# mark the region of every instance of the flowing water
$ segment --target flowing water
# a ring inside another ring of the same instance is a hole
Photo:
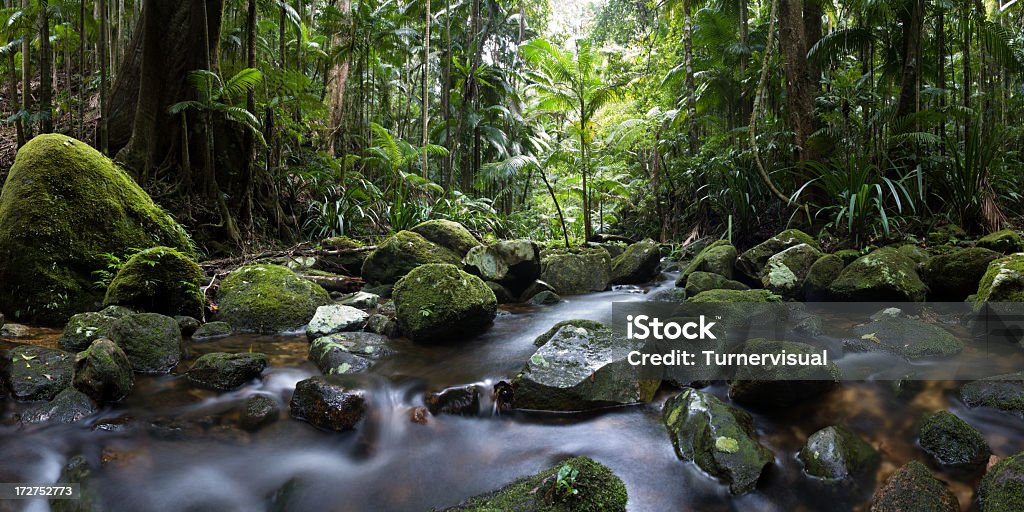
[[[676,391],[664,389],[653,403],[582,414],[494,413],[488,401],[478,417],[429,416],[425,425],[411,421],[413,410],[423,405],[423,394],[450,386],[477,383],[489,389],[495,382],[511,378],[535,349],[533,339],[560,319],[583,318],[610,321],[612,301],[646,300],[648,294],[672,285],[672,279],[652,288],[630,288],[570,298],[556,306],[514,309],[501,314],[490,331],[464,344],[428,348],[396,340],[393,353],[360,378],[370,393],[372,411],[354,433],[326,432],[287,417],[287,400],[296,382],[319,373],[305,358],[308,344],[304,337],[235,336],[204,344],[189,344],[189,360],[207,352],[252,350],[269,354],[272,363],[261,379],[233,392],[219,393],[193,388],[181,374],[189,361],[167,376],[140,376],[130,398],[77,424],[19,427],[14,419],[26,406],[5,399],[0,430],[0,482],[55,482],[67,457],[82,453],[98,467],[96,484],[110,510],[149,511],[267,511],[275,493],[286,487],[295,510],[366,511],[422,511],[450,506],[550,466],[570,455],[587,455],[607,465],[627,483],[630,511],[726,510],[864,510],[875,487],[895,468],[912,459],[928,460],[916,443],[917,426],[923,412],[948,408],[982,431],[997,456],[1024,450],[1020,419],[993,411],[966,409],[955,397],[956,382],[930,382],[910,401],[898,397],[889,382],[849,382],[818,401],[768,415],[753,414],[762,442],[775,453],[775,461],[754,492],[737,498],[691,463],[678,461],[661,421],[661,404]],[[841,422],[854,428],[882,453],[882,467],[869,481],[829,486],[803,474],[796,454],[807,437],[817,429]],[[253,394],[269,395],[281,405],[281,419],[254,434],[236,427],[240,403]],[[932,469],[951,484],[965,510],[970,505],[979,474]],[[44,512],[49,506],[39,499],[8,505]],[[53,333],[44,331],[33,343],[53,345]],[[718,384],[707,390],[727,400],[727,388]]]

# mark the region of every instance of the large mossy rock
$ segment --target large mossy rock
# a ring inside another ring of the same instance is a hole
[[[782,298],[767,290],[744,290],[722,289],[714,289],[699,293],[695,296],[686,298],[688,302],[697,303],[741,303],[756,302],[761,303],[782,302]]]
[[[895,247],[885,247],[874,251],[862,257],[845,267],[828,289],[835,300],[843,301],[884,302],[917,302],[925,300],[927,288],[917,273],[917,263]]]
[[[117,273],[107,290],[104,300],[104,305],[117,305],[129,307],[137,310],[162,314],[170,316],[190,316],[196,318],[202,318],[205,302],[205,297],[201,290],[203,275],[201,268],[188,256],[175,249],[167,247],[153,247],[133,255]]]
[[[821,366],[813,365],[776,365],[766,361],[764,364],[740,366],[730,382],[729,389],[730,398],[737,403],[754,408],[765,409],[790,406],[816,398],[836,387],[840,379],[840,371],[833,361]],[[812,355],[822,355],[823,351],[813,346],[804,343],[761,339],[752,339],[743,344],[739,351],[745,354],[757,354],[783,356],[788,355],[796,356],[797,362],[802,355],[809,361]],[[826,362],[822,356],[821,362]]]
[[[627,489],[621,479],[605,466],[587,457],[574,457],[563,461],[553,467],[532,476],[520,479],[498,490],[473,498],[459,505],[445,510],[449,512],[503,512],[507,511],[526,512],[624,512],[628,501]],[[563,481],[571,477],[570,490],[557,488],[559,474],[563,474]]]
[[[117,320],[111,326],[108,333],[111,340],[119,346],[127,356],[134,371],[141,373],[167,373],[180,362],[183,354],[181,345],[182,339],[177,321],[172,318],[154,313],[143,313],[128,316]]]
[[[910,511],[947,512],[959,512],[960,508],[958,499],[945,483],[935,478],[921,462],[912,461],[897,470],[874,495],[870,507],[870,512],[906,512]]]
[[[841,257],[834,254],[825,254],[818,258],[811,266],[808,270],[803,283],[803,295],[805,300],[812,302],[830,300],[830,295],[829,288],[838,277],[846,265],[844,261]]]
[[[1015,230],[1005,229],[990,234],[983,237],[977,241],[976,246],[1007,254],[1024,251],[1024,239]]]
[[[334,376],[330,377],[312,377],[298,382],[290,402],[290,410],[291,416],[308,422],[318,427],[336,431],[352,430],[366,414],[368,408],[366,391],[351,387],[349,383]]]
[[[647,375],[647,371],[628,363],[628,354],[633,351],[650,352],[647,341],[631,340],[618,336],[607,327],[597,322],[579,321],[566,321],[552,334],[550,330],[534,342],[543,342],[512,382],[514,391],[513,406],[520,409],[552,411],[578,411],[618,405],[651,401],[662,379]]]
[[[681,287],[685,285],[690,274],[700,271],[717,274],[731,280],[734,274],[733,269],[737,256],[736,248],[725,240],[718,240],[704,248],[683,270],[676,282],[676,286]]]
[[[481,245],[480,241],[467,229],[460,223],[444,219],[436,219],[423,222],[413,227],[410,231],[419,234],[428,241],[448,250],[460,257],[464,257],[472,248]]]
[[[207,353],[197,359],[187,373],[189,381],[199,386],[224,391],[235,389],[254,379],[258,378],[270,361],[265,354],[248,352],[231,354],[231,353]]]
[[[750,415],[744,411],[730,406],[714,396],[694,389],[688,389],[665,402],[662,412],[663,421],[667,428],[677,455],[682,460],[695,462],[702,469],[727,484],[732,494],[743,494],[754,490],[763,470],[774,460],[772,453],[760,443]]]
[[[610,284],[639,284],[649,282],[656,276],[661,257],[660,251],[657,243],[651,239],[646,239],[628,246],[620,255],[613,258],[611,263]]]
[[[486,329],[496,316],[497,300],[490,288],[478,277],[468,274],[452,264],[428,264],[416,268],[400,280],[394,287],[393,296],[397,313],[397,320],[400,330],[416,342],[450,341],[454,338],[465,338]]]
[[[941,302],[957,302],[962,301],[971,295],[977,293],[979,285],[991,262],[1002,257],[999,253],[988,249],[976,247],[936,256],[928,260],[923,266],[922,273],[925,281],[929,287],[929,300]]]
[[[465,256],[464,262],[468,271],[489,282],[493,282],[507,289],[512,298],[519,297],[541,274],[540,251],[539,246],[531,240],[520,239],[499,241],[490,245],[473,247]]]
[[[979,302],[1024,302],[1024,254],[1014,254],[1009,256],[990,262],[978,285],[975,300]]]
[[[954,466],[978,466],[984,464],[988,459],[991,452],[983,436],[979,431],[957,416],[947,411],[940,411],[926,417],[919,429],[919,438],[921,447],[943,465]]]
[[[87,312],[74,315],[68,320],[58,344],[61,349],[74,352],[85,350],[96,340],[106,336],[110,325],[118,318],[99,312]]]
[[[818,431],[810,436],[798,455],[807,473],[815,477],[827,480],[838,480],[862,476],[876,467],[880,460],[880,455],[874,448],[855,433],[843,426],[829,426]]]
[[[218,319],[229,323],[235,330],[271,334],[297,330],[309,323],[319,307],[332,303],[330,297],[322,287],[302,278],[285,267],[266,264],[254,264],[239,268],[225,278],[218,293],[219,308]]]
[[[909,360],[950,357],[961,352],[964,347],[963,342],[941,326],[916,319],[899,316],[880,315],[878,319],[863,325],[855,327],[853,331],[860,339],[874,343],[861,346],[881,349],[897,354]]]
[[[691,297],[695,296],[706,291],[715,290],[749,290],[748,286],[740,282],[728,279],[719,274],[701,271],[697,271],[690,274],[687,278],[685,286],[685,295]]]
[[[995,376],[971,382],[961,387],[960,394],[961,399],[968,407],[991,407],[1024,419],[1024,372],[1015,373]]]
[[[63,135],[48,134],[37,136],[20,149],[0,195],[0,295],[0,310],[18,318],[46,324],[61,324],[75,313],[97,309],[103,299],[102,290],[96,289],[94,271],[106,270],[110,255],[122,257],[133,249],[162,245],[172,247],[194,257],[194,250],[186,232],[164,211],[122,170],[86,144]]]
[[[85,350],[77,354],[74,365],[74,372],[73,383],[74,387],[99,403],[106,403],[119,401],[129,394],[134,384],[134,375],[130,361],[124,351],[112,341],[104,337],[95,341]]]
[[[736,267],[745,277],[753,282],[758,282],[762,280],[764,268],[770,258],[776,254],[796,245],[806,244],[815,249],[821,251],[817,241],[799,229],[787,229],[742,253],[736,260]]]
[[[608,286],[610,280],[611,258],[607,251],[603,249],[570,249],[548,249],[541,252],[541,272],[540,279],[549,284],[560,296],[576,295],[593,292],[604,291]]]
[[[978,493],[978,502],[982,512],[1016,512],[1021,510],[1024,505],[1024,451],[1002,460],[992,467],[982,480]]]
[[[51,400],[71,383],[73,371],[73,356],[63,351],[36,346],[22,345],[7,351],[0,369],[13,398],[22,401],[30,401]]]
[[[803,286],[810,269],[822,254],[818,249],[806,243],[802,243],[783,250],[770,257],[767,261],[762,271],[761,284],[767,289],[778,295],[788,299],[799,299],[803,297]]]
[[[418,266],[433,263],[461,264],[462,255],[455,253],[428,240],[421,235],[410,231],[399,231],[380,244],[364,261],[361,274],[365,280],[372,283],[387,284],[394,283]]]
[[[370,315],[363,310],[350,306],[335,304],[318,307],[315,314],[306,327],[306,335],[310,340],[336,333],[350,331],[356,331],[362,329]]]

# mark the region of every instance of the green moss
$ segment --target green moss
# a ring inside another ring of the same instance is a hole
[[[962,301],[969,295],[977,291],[980,282],[987,270],[990,263],[1000,257],[1000,253],[982,248],[969,248],[947,254],[933,257],[924,264],[923,273],[925,280],[929,286],[929,297],[938,301]]]
[[[202,317],[205,303],[205,297],[201,290],[203,275],[201,268],[191,259],[175,249],[166,247],[154,247],[140,252],[131,257],[118,272],[108,288],[103,305],[121,305],[149,312],[159,313],[171,316],[180,315],[195,317]]]
[[[701,271],[718,274],[728,279],[733,279],[733,267],[736,260],[737,251],[727,240],[719,240],[709,245],[696,256],[682,272],[676,282],[676,286],[684,287],[690,274],[694,272]]]
[[[831,426],[820,430],[811,435],[799,453],[799,457],[807,473],[816,477],[831,480],[841,479],[864,473],[876,466],[880,459],[879,453],[870,445],[849,429],[842,426]]]
[[[967,237],[967,233],[962,228],[955,224],[946,224],[937,227],[927,234],[927,241],[929,246],[936,246],[953,243],[963,240]]]
[[[721,275],[702,271],[698,271],[690,274],[686,281],[685,292],[685,296],[695,296],[705,291],[720,289],[729,290],[749,290],[748,286],[740,282],[728,279]]]
[[[834,252],[834,255],[842,259],[844,266],[848,265],[864,255],[860,251],[853,249],[843,249]]]
[[[922,424],[919,431],[919,436],[921,447],[942,464],[954,466],[976,466],[986,462],[990,454],[990,450],[981,433],[976,429],[957,416],[947,411],[940,411],[927,417]]]
[[[563,321],[557,323],[544,333],[537,337],[534,341],[534,345],[539,347],[545,344],[563,327],[568,325],[593,331],[610,331],[609,327],[598,321],[582,319],[572,319]]]
[[[983,237],[977,241],[976,246],[1004,253],[1014,253],[1024,250],[1024,239],[1015,230],[1005,229],[990,234]]]
[[[995,376],[971,382],[963,386],[960,391],[960,396],[964,403],[970,407],[986,406],[995,408],[1014,415],[1024,418],[1024,372]]]
[[[932,476],[925,465],[915,460],[910,462],[897,470],[876,493],[872,499],[871,510],[879,511],[936,512],[960,512],[958,499],[945,483]]]
[[[745,275],[756,282],[761,279],[763,270],[769,258],[782,251],[800,244],[806,244],[815,249],[820,251],[820,247],[817,241],[799,229],[787,229],[746,251],[737,258],[736,267]]]
[[[924,300],[927,288],[918,275],[916,262],[908,257],[895,247],[884,247],[861,257],[846,267],[830,287],[830,292],[836,300],[851,301],[904,301],[915,302]]]
[[[846,264],[841,257],[834,254],[827,254],[818,258],[811,266],[808,271],[803,283],[804,298],[809,301],[819,301],[826,300],[829,295],[829,287],[841,273]]]
[[[1019,511],[1024,503],[1024,451],[1007,458],[996,464],[983,478],[979,489],[978,500],[982,512],[1014,512]]]
[[[182,356],[180,327],[173,318],[153,313],[143,313],[129,316],[117,320],[109,327],[109,336],[126,354],[134,371],[144,373],[166,373],[179,363]]]
[[[782,298],[766,290],[736,290],[716,289],[702,292],[693,297],[687,299],[688,302],[704,303],[732,303],[755,302],[781,302]]]
[[[1024,302],[1024,255],[1015,254],[990,262],[978,285],[975,302]]]
[[[248,352],[250,353],[211,353],[205,354],[197,359],[187,373],[189,381],[200,386],[218,390],[229,390],[237,388],[258,377],[268,364],[268,359],[265,354]]]
[[[489,326],[495,317],[497,301],[493,292],[482,280],[463,271],[454,265],[442,264],[428,264],[416,268],[400,280],[395,286],[393,293],[399,327],[406,334],[416,341],[437,341],[449,337],[472,335]]]
[[[34,138],[20,149],[0,195],[0,283],[0,310],[31,321],[49,324],[62,323],[74,313],[95,309],[102,299],[102,290],[95,288],[93,272],[105,269],[111,255],[122,257],[133,249],[162,245],[176,248],[192,258],[196,253],[186,232],[142,190],[126,173],[85,143],[62,135],[48,134]]]
[[[220,309],[219,318],[232,326],[235,330],[273,334],[297,329],[307,324],[313,317],[318,307],[332,303],[329,295],[322,287],[300,277],[285,267],[274,265],[248,265],[233,272],[222,282],[218,295]]]
[[[346,236],[340,236],[338,237],[333,237],[325,239],[321,241],[321,248],[328,250],[344,250],[357,249],[365,246],[365,244],[361,241],[350,238]]]
[[[435,219],[422,222],[409,230],[420,235],[427,240],[454,253],[460,257],[464,257],[470,249],[481,244],[468,229],[456,222],[443,219]]]
[[[461,256],[456,254],[451,251],[429,241],[419,234],[408,231],[399,231],[379,245],[366,259],[362,266],[361,274],[363,278],[372,283],[394,283],[413,269],[421,265],[432,263],[438,263],[461,264]]]
[[[575,248],[568,250],[561,248],[546,249],[541,252],[541,272],[540,279],[550,285],[556,293],[565,296],[606,290],[610,281],[611,259],[609,253],[601,248]]]

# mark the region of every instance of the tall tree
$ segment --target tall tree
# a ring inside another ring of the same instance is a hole
[[[922,29],[924,22],[924,0],[905,0],[903,4],[897,9],[903,34],[902,65],[902,71],[901,86],[897,106],[897,117],[902,117],[917,111],[920,84]]]
[[[807,57],[808,46],[804,18],[804,1],[811,2],[816,0],[778,0],[779,43],[782,56],[786,87],[789,117],[794,136],[798,159],[802,161],[815,160],[817,156],[808,145],[808,138],[813,133],[814,121],[814,103],[815,89],[810,84],[815,82],[811,78]]]
[[[53,123],[52,102],[53,86],[52,53],[50,41],[50,28],[49,5],[48,0],[38,0],[37,7],[37,21],[39,41],[39,66],[40,88],[39,87],[41,128],[42,133],[49,133],[53,131]]]

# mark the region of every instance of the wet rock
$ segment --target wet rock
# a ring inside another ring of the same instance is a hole
[[[203,324],[193,333],[191,337],[193,341],[199,342],[203,342],[218,338],[226,337],[232,334],[233,330],[231,326],[228,323],[220,321],[215,321]]]
[[[969,407],[990,407],[1024,418],[1024,372],[995,376],[971,382],[963,386],[960,391],[961,400]]]
[[[885,247],[874,251],[862,257],[845,267],[829,289],[831,295],[837,300],[845,301],[884,302],[916,302],[925,300],[927,288],[918,275],[916,268],[918,264],[900,252],[897,248]]]
[[[1019,511],[1024,503],[1024,452],[1005,458],[993,466],[982,480],[978,493],[978,501],[981,512],[1014,512]]]
[[[492,323],[497,311],[497,301],[494,294],[481,279],[460,270],[453,265],[429,264],[416,268],[397,283],[394,292],[394,299],[397,310],[397,321],[401,331],[415,341],[424,342],[450,341],[456,338],[464,338],[483,331]]]
[[[462,256],[429,241],[419,234],[408,231],[399,231],[379,245],[366,259],[363,264],[362,273],[363,278],[372,283],[388,284],[396,282],[415,268],[424,264],[437,263],[444,263],[460,265]],[[375,291],[377,295],[385,296]]]
[[[804,365],[776,365],[767,363],[759,365],[742,366],[737,369],[729,385],[729,395],[735,403],[758,408],[788,407],[817,397],[833,389],[839,384],[840,376],[839,368],[831,361],[826,366]],[[745,342],[740,351],[746,354],[786,355],[821,355],[823,350],[807,344],[787,341],[774,341],[763,339],[756,339]]]
[[[474,385],[467,385],[448,388],[437,392],[427,394],[424,401],[430,413],[434,415],[443,414],[466,416],[477,416],[480,412],[480,389]]]
[[[63,351],[28,345],[22,345],[9,350],[3,360],[3,376],[14,398],[21,401],[29,401],[52,400],[57,394],[70,385],[73,372],[73,356]]]
[[[701,271],[691,272],[688,277],[685,283],[685,296],[693,297],[705,291],[720,289],[733,290],[749,290],[748,286],[740,282],[728,279],[719,274]]]
[[[110,305],[105,307],[99,311],[100,314],[111,317],[117,319],[132,315],[137,313],[137,312],[129,308],[122,306],[114,305]]]
[[[818,431],[811,435],[799,453],[799,457],[804,466],[804,470],[810,475],[827,480],[839,480],[864,475],[876,468],[880,460],[879,453],[859,436],[844,426],[829,426]]]
[[[108,509],[103,503],[96,484],[93,479],[93,469],[86,458],[82,455],[77,455],[69,459],[58,479],[57,485],[64,483],[79,483],[79,490],[78,499],[71,500],[67,499],[51,499],[49,504],[51,512],[101,512]]]
[[[117,318],[98,312],[88,312],[74,315],[70,318],[57,345],[64,350],[77,352],[87,349],[94,340],[107,336],[109,327]]]
[[[820,251],[808,244],[799,244],[783,250],[770,257],[762,270],[761,284],[767,289],[778,295],[788,299],[799,299],[803,297],[803,284],[810,268],[821,255]]]
[[[607,252],[602,249],[549,249],[542,252],[540,279],[552,286],[555,292],[562,296],[577,295],[591,292],[604,291],[608,286],[610,278],[610,257]]]
[[[656,276],[661,257],[657,243],[649,238],[629,246],[619,255],[614,257],[611,263],[610,284],[639,284],[649,282]]]
[[[772,453],[760,443],[750,414],[726,404],[714,396],[694,389],[688,389],[668,400],[662,410],[663,421],[667,428],[677,455],[682,460],[695,462],[700,468],[728,485],[732,494],[743,494],[753,490],[763,471],[774,459]]]
[[[526,303],[536,306],[557,304],[562,300],[560,296],[553,292],[549,291],[543,291],[530,298]]]
[[[502,488],[471,499],[446,511],[479,512],[511,511],[618,512],[625,511],[628,499],[626,487],[620,478],[605,466],[587,457],[575,457],[564,461],[535,475],[518,480]],[[577,494],[556,486],[560,473],[563,479],[572,479],[571,487]]]
[[[350,306],[337,305],[320,306],[306,328],[306,335],[311,340],[324,336],[345,331],[353,331],[362,329],[369,316],[366,312]]]
[[[982,434],[976,429],[957,416],[947,411],[940,411],[926,417],[919,430],[919,438],[922,448],[937,460],[940,464],[951,466],[980,466],[987,461],[991,452]]]
[[[187,376],[190,382],[199,386],[223,391],[235,389],[259,377],[268,364],[268,359],[266,355],[261,353],[209,353],[198,358],[187,372]]]
[[[434,219],[420,223],[409,230],[418,234],[428,241],[448,250],[460,257],[464,257],[472,248],[482,245],[473,234],[460,223],[445,219]]]
[[[3,327],[5,323],[5,318],[3,314],[1,312],[0,315],[0,327]]]
[[[247,398],[243,403],[239,421],[241,427],[248,431],[255,431],[277,420],[280,414],[280,408],[276,400],[268,396],[261,394],[256,394]]]
[[[989,264],[978,286],[975,302],[1024,302],[1024,254],[1015,254],[993,261]]]
[[[961,227],[955,224],[947,224],[937,227],[928,233],[926,239],[929,246],[937,246],[961,241],[966,239],[968,235]]]
[[[351,294],[346,295],[340,298],[337,303],[344,306],[348,306],[365,310],[375,307],[380,303],[381,296],[363,291],[358,291]]]
[[[499,305],[500,304],[508,304],[516,302],[516,299],[510,290],[498,283],[491,281],[486,281],[485,283],[491,290],[494,294]]]
[[[28,326],[20,324],[10,323],[5,323],[0,329],[0,338],[22,338],[28,336],[30,330]]]
[[[981,238],[977,241],[976,246],[1007,254],[1024,251],[1024,239],[1015,231],[1009,229],[1005,229],[985,236]]]
[[[290,403],[290,413],[294,417],[325,429],[340,431],[350,430],[364,417],[367,411],[366,392],[352,388],[336,377],[313,377],[298,382]]]
[[[534,339],[534,346],[541,347],[550,341],[556,333],[564,327],[569,326],[590,331],[605,331],[609,327],[598,321],[583,319],[571,319],[558,322],[546,331]]]
[[[198,319],[188,316],[183,316],[179,315],[174,317],[178,324],[183,337],[190,337],[198,330],[202,323]]]
[[[661,290],[652,295],[649,300],[654,302],[677,303],[685,302],[688,293],[682,288],[671,288],[667,289]]]
[[[926,467],[918,461],[912,461],[897,470],[874,495],[870,507],[871,512],[900,512],[913,511],[958,512],[960,508],[958,500],[953,492],[949,489],[945,483],[933,477]]]
[[[35,405],[23,413],[19,421],[24,424],[49,423],[74,423],[96,412],[96,407],[87,395],[71,387],[64,389],[48,402]]]
[[[126,354],[135,372],[143,373],[166,373],[179,363],[182,357],[181,334],[177,323],[173,318],[153,313],[143,313],[129,316],[116,320],[109,329],[109,336]]]
[[[955,302],[962,301],[968,296],[978,292],[979,284],[988,269],[991,262],[1002,256],[997,252],[982,248],[969,248],[947,254],[933,257],[923,266],[923,273],[924,281],[929,285],[929,299],[936,301],[942,301]]]
[[[134,376],[131,364],[125,352],[111,340],[102,338],[95,341],[84,351],[78,353],[75,359],[73,383],[74,387],[100,403],[107,403],[119,401],[129,394],[134,384]]]
[[[687,299],[688,302],[701,303],[737,303],[760,302],[782,302],[782,298],[774,294],[767,290],[738,290],[716,289],[703,292]]]
[[[826,301],[830,299],[829,289],[833,282],[838,278],[846,264],[841,257],[833,254],[826,254],[818,258],[811,266],[808,270],[803,283],[803,292],[805,300],[812,302],[817,301]]]
[[[370,332],[382,335],[392,339],[400,335],[398,324],[392,318],[382,314],[374,314],[369,317],[367,321],[366,329]]]
[[[238,331],[273,334],[300,329],[312,319],[319,307],[332,303],[329,295],[322,287],[302,278],[287,268],[274,265],[254,264],[239,268],[224,279],[218,292],[219,310],[218,319],[226,322]]]
[[[514,390],[513,407],[521,409],[556,411],[578,411],[617,405],[646,402],[651,400],[660,384],[661,376],[643,375],[640,367],[630,365],[626,358],[631,351],[648,349],[647,341],[621,339],[608,328],[599,324],[590,328],[568,324],[557,330],[530,358],[512,382]]]
[[[797,229],[787,229],[770,238],[739,255],[736,260],[736,267],[743,276],[755,283],[760,282],[763,276],[764,268],[770,258],[776,254],[796,245],[805,244],[816,250],[820,250],[820,246],[812,237]]]
[[[910,360],[949,357],[957,354],[963,350],[964,345],[958,338],[940,326],[915,319],[903,317],[883,317],[867,324],[855,327],[852,331],[862,340],[873,342],[863,344],[869,348],[876,348],[897,354]]]
[[[539,245],[530,240],[504,240],[485,246],[478,246],[471,249],[465,257],[464,261],[467,271],[480,277],[486,281],[492,281],[508,289],[513,296],[518,296],[535,280],[541,275],[541,262]]]
[[[690,274],[701,271],[720,275],[731,280],[735,274],[733,270],[737,255],[737,251],[728,241],[718,240],[705,248],[690,262],[682,272],[676,282],[676,286],[684,287]]]
[[[104,300],[104,305],[120,305],[143,311],[163,314],[171,316],[182,315],[197,317],[202,317],[206,299],[201,289],[204,274],[200,267],[189,256],[169,247],[153,247],[141,251],[129,258],[117,273],[108,288]]]
[[[344,333],[316,339],[311,343],[308,355],[308,359],[316,364],[322,373],[326,375],[357,373],[366,372],[372,365],[372,359],[377,359],[387,354],[386,337],[369,333]]]
[[[555,293],[557,293],[553,287],[547,283],[541,280],[535,280],[528,286],[526,288],[519,297],[519,302],[526,302],[533,297],[541,292],[548,291]]]

